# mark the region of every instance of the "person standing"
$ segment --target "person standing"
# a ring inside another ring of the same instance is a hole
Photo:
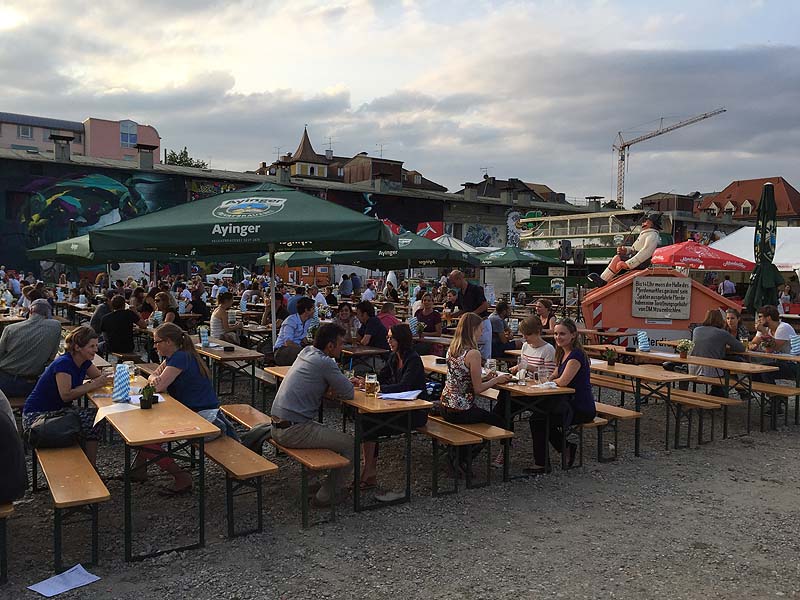
[[[143,329],[147,328],[147,322],[133,311],[125,308],[125,300],[123,296],[118,295],[111,299],[111,307],[113,312],[102,319],[100,328],[104,338],[105,352],[131,353],[135,350],[133,327],[137,326]]]
[[[53,319],[49,303],[44,298],[32,301],[29,318],[24,321],[6,326],[0,337],[0,389],[9,397],[19,397],[29,395],[48,363],[53,360],[58,350],[61,338],[61,328],[59,323]]]
[[[314,496],[312,503],[318,507],[329,506],[340,499],[352,467],[354,445],[352,436],[316,422],[322,399],[329,392],[343,399],[352,399],[354,395],[354,383],[357,379],[348,380],[341,372],[336,362],[340,356],[344,345],[345,330],[333,323],[326,323],[321,326],[312,345],[302,348],[275,396],[271,411],[272,427],[272,436],[280,445],[292,448],[324,448],[339,453],[351,462],[348,467],[331,471]]]
[[[721,295],[727,298],[732,297],[736,295],[736,287],[734,283],[730,280],[730,275],[725,275],[724,280],[719,284],[717,292]]]
[[[484,360],[491,358],[492,346],[492,333],[491,326],[488,320],[489,314],[487,301],[482,287],[468,282],[463,272],[455,270],[450,273],[449,279],[451,284],[457,291],[455,305],[457,309],[450,317],[459,317],[466,313],[471,312],[479,316],[483,320],[482,331],[477,341],[479,352]]]
[[[360,293],[362,286],[362,282],[359,276],[353,271],[350,276],[352,287],[352,293],[356,295]]]
[[[339,290],[340,296],[344,299],[349,299],[353,292],[353,288],[352,281],[346,273],[342,275],[341,281],[339,285]]]

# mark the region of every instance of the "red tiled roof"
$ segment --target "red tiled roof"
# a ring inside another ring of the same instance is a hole
[[[800,216],[800,193],[782,177],[763,178],[735,181],[730,184],[718,194],[705,197],[699,206],[698,212],[704,212],[715,202],[721,215],[730,201],[735,210],[734,218],[752,219],[757,210],[761,197],[763,185],[768,182],[773,184],[778,217],[794,216]],[[741,206],[745,201],[749,201],[752,206],[750,215],[742,215]]]

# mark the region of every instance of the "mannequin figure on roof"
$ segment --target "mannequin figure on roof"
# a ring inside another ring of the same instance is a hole
[[[634,269],[644,269],[649,267],[651,263],[651,257],[659,245],[660,233],[663,227],[662,222],[662,212],[652,212],[645,215],[642,221],[641,230],[636,240],[632,246],[621,246],[617,247],[617,253],[602,274],[592,273],[588,275],[589,280],[599,287],[603,286],[624,271]]]

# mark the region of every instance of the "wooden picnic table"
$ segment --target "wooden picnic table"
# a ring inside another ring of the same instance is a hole
[[[251,385],[251,404],[255,406],[257,380],[255,371],[257,362],[265,358],[262,353],[242,347],[220,339],[210,337],[208,342],[214,346],[201,347],[198,334],[191,337],[199,354],[210,360],[212,365],[212,376],[214,380],[217,394],[219,395],[220,387],[219,366],[223,364],[235,370],[249,375]],[[224,347],[232,347],[233,351],[225,351]],[[248,364],[250,368],[249,374],[247,372]]]
[[[731,389],[731,379],[733,375],[739,375],[737,383],[746,385],[748,394],[752,395],[752,377],[764,373],[777,371],[778,367],[749,362],[701,357],[689,355],[683,359],[679,354],[656,351],[643,352],[639,350],[629,351],[624,347],[609,345],[588,345],[584,347],[588,351],[598,352],[610,348],[615,350],[620,357],[633,357],[640,361],[662,363],[666,361],[720,370],[723,374],[719,382],[724,394],[728,395]],[[750,432],[751,423],[750,418],[750,411],[748,408],[747,419],[747,431]],[[727,437],[727,419],[724,423],[723,437]]]
[[[13,324],[25,321],[26,319],[25,317],[17,315],[0,315],[0,329],[7,325]]]
[[[592,371],[630,378],[633,382],[635,405],[635,411],[640,412],[642,402],[651,399],[663,399],[669,408],[671,400],[671,389],[673,384],[684,381],[690,382],[696,380],[698,376],[664,370],[661,366],[651,365],[637,365],[617,363],[610,367],[606,361],[591,358],[589,367]],[[640,419],[636,419],[635,426],[635,455],[640,456]],[[669,445],[669,433],[667,429],[667,448]]]
[[[345,357],[349,357],[357,363],[367,364],[367,361],[369,361],[373,370],[375,370],[375,358],[386,354],[390,352],[389,350],[356,344],[348,344],[344,346],[342,353]]]
[[[429,410],[434,404],[424,400],[384,400],[380,398],[367,398],[364,390],[356,389],[353,399],[341,399],[342,404],[354,408],[355,431],[354,440],[354,471],[353,488],[354,512],[395,504],[409,502],[411,498],[411,456],[412,410]],[[380,502],[365,506],[361,505],[360,488],[360,469],[361,445],[370,432],[377,429],[391,430],[391,437],[403,435],[405,439],[405,493],[403,497],[389,502]]]
[[[124,451],[124,552],[126,561],[139,560],[167,552],[181,551],[205,546],[205,455],[204,436],[219,435],[219,429],[199,415],[167,394],[161,393],[162,400],[148,410],[132,410],[107,415],[106,419],[125,441]],[[132,467],[132,449],[142,445],[170,444],[170,449],[158,451],[147,449],[155,455],[146,459],[149,465],[165,456],[199,466],[197,483],[199,538],[197,543],[185,546],[143,555],[134,556],[132,549],[133,527],[131,481]],[[112,386],[105,386],[87,394],[91,402],[99,408],[113,404],[111,398]],[[146,379],[137,376],[134,386],[146,386]],[[198,449],[195,454],[192,447]]]

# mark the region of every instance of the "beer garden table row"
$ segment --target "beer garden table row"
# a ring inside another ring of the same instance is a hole
[[[196,413],[165,393],[161,393],[161,400],[149,410],[130,410],[108,414],[105,418],[119,434],[125,443],[124,454],[124,510],[123,517],[124,539],[124,553],[126,561],[139,560],[164,553],[197,548],[205,545],[205,456],[204,437],[219,435],[219,429]],[[198,507],[198,543],[142,555],[133,555],[133,515],[131,485],[133,449],[141,446],[169,444],[166,450],[147,449],[151,455],[146,459],[146,464],[152,464],[164,457],[169,457],[198,467],[197,489]],[[112,405],[111,395],[112,387],[108,386],[86,394],[95,407],[100,408]],[[144,386],[147,380],[137,376],[134,386]]]

